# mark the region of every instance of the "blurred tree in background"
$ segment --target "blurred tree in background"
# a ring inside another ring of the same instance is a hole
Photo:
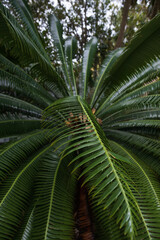
[[[152,18],[159,12],[160,6],[160,0],[122,0],[118,1],[114,0],[77,0],[59,0],[55,1],[51,0],[25,0],[29,3],[33,17],[44,42],[45,47],[51,58],[54,62],[54,66],[59,65],[54,48],[49,31],[48,22],[48,16],[53,12],[63,24],[63,32],[64,38],[70,35],[74,35],[78,41],[78,52],[76,57],[79,63],[79,61],[86,43],[92,36],[96,36],[99,39],[97,56],[95,62],[94,74],[96,74],[98,66],[102,63],[107,53],[115,48],[127,45],[127,44],[134,35],[136,31],[142,27],[147,21]],[[1,0],[7,4],[8,4],[8,0]],[[126,3],[127,7],[124,7]]]

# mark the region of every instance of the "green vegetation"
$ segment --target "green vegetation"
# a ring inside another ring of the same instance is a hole
[[[110,240],[137,239],[160,239],[160,162],[160,93],[160,67],[159,63],[160,47],[160,15],[156,16],[139,31],[126,48],[119,48],[109,53],[101,66],[95,80],[93,72],[94,61],[98,41],[95,36],[87,43],[82,58],[81,70],[75,68],[74,62],[77,46],[75,37],[62,38],[62,27],[58,19],[53,14],[49,18],[50,30],[58,55],[60,66],[57,70],[47,54],[39,34],[33,22],[28,5],[25,0],[9,0],[14,10],[14,16],[4,5],[0,4],[0,146],[0,240],[7,240],[48,240],[53,239],[60,240],[83,239]]]

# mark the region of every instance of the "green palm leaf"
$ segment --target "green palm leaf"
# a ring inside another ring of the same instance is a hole
[[[12,94],[13,96],[16,91],[18,96],[19,95],[20,98],[22,98],[26,97],[32,101],[37,105],[42,107],[43,108],[47,106],[48,100],[44,94],[44,93],[42,94],[36,86],[38,84],[34,84],[34,82],[31,83],[17,77],[16,76],[5,71],[0,69],[0,80],[1,92],[7,92],[9,88]],[[36,96],[39,95],[38,97]]]
[[[26,133],[30,131],[32,131],[36,129],[40,129],[41,128],[41,124],[40,120],[33,119],[29,120],[23,119],[14,119],[13,121],[13,116],[11,119],[7,119],[0,121],[0,133],[1,137],[12,136]]]
[[[131,100],[129,99],[135,99],[132,101],[136,101],[136,98],[142,97],[141,98],[141,102],[143,99],[143,102],[145,98],[142,98],[143,97],[145,96],[158,93],[160,86],[160,82],[158,77],[156,80],[152,81],[149,83],[138,88],[137,88],[129,93],[127,93],[121,98],[111,104],[111,102],[109,105],[107,101],[104,102],[98,110],[97,113],[104,110],[104,112],[109,109],[113,107],[114,110],[114,107],[117,103],[117,106],[122,104],[128,103],[126,102]],[[157,98],[158,98],[158,94],[157,94]],[[156,99],[156,96],[155,97]],[[103,115],[103,112],[102,113]]]
[[[132,154],[125,148],[115,142],[111,142],[112,148],[117,152],[122,154],[122,156],[128,157],[134,162],[129,169],[129,173],[131,176],[133,180],[136,187],[136,188],[131,191],[133,191],[137,201],[137,204],[139,207],[140,214],[142,223],[141,221],[140,227],[138,227],[138,232],[143,230],[142,229],[142,225],[144,225],[143,236],[141,231],[141,238],[145,238],[147,233],[148,240],[154,238],[158,233],[159,235],[159,225],[158,220],[159,222],[160,198],[159,183],[158,178],[156,178],[153,172],[143,163]],[[149,219],[153,219],[153,223],[156,219],[157,224],[153,226],[152,222],[149,221]],[[132,183],[132,188],[133,186],[133,181]],[[127,167],[127,171],[128,173],[128,169]]]
[[[86,99],[86,96],[88,88],[88,83],[91,73],[91,69],[94,59],[95,54],[97,49],[97,38],[95,37],[91,39],[86,46],[86,47],[84,51],[83,57],[82,70],[82,78],[80,84],[80,89],[85,90],[82,93],[83,98]]]
[[[134,74],[136,77],[136,75],[143,71],[143,69],[147,67],[148,64],[152,64],[152,62],[156,60],[159,56],[159,50],[157,50],[157,48],[160,36],[159,29],[160,28],[159,24],[159,20],[160,16],[158,15],[150,22],[145,25],[136,35],[129,45],[126,47],[121,55],[115,63],[107,74],[108,76],[106,80],[99,90],[103,93],[106,88],[107,95],[114,94],[112,93],[118,89],[121,84],[121,87],[123,83],[126,84]],[[104,98],[103,102],[106,100]]]
[[[10,2],[12,5],[14,9],[15,9],[24,25],[24,26],[27,31],[27,32],[32,40],[37,46],[41,52],[45,57],[49,61],[50,61],[48,55],[47,55],[41,42],[39,36],[39,34],[35,26],[31,15],[29,11],[29,8],[25,2],[26,1],[19,0],[13,1],[15,0],[11,0]]]
[[[8,96],[4,94],[0,94],[0,110],[8,111],[12,111],[14,109],[16,113],[19,113],[28,114],[33,117],[33,116],[39,118],[41,117],[41,114],[42,110],[34,105],[31,104],[22,100],[9,96]]]
[[[66,133],[73,136],[70,141],[72,143],[66,150],[62,158],[73,152],[78,151],[83,151],[83,154],[80,154],[69,163],[71,164],[81,158],[81,162],[75,167],[73,172],[81,166],[85,167],[80,176],[81,178],[84,174],[86,176],[85,180],[83,184],[89,183],[90,188],[90,192],[93,192],[92,195],[94,199],[97,195],[98,197],[97,204],[103,203],[104,210],[105,209],[113,204],[113,206],[118,205],[120,206],[116,208],[116,212],[120,210],[121,205],[122,212],[121,217],[118,218],[118,222],[120,222],[121,227],[125,225],[125,231],[129,236],[133,237],[135,229],[135,220],[133,215],[134,209],[132,209],[130,202],[133,197],[127,183],[123,183],[120,178],[118,174],[113,160],[109,152],[107,140],[103,134],[103,133],[85,102],[84,102],[79,98],[59,100],[50,106],[44,113],[44,119],[50,117],[49,122],[60,123],[59,126],[58,132],[56,136],[60,135],[58,139],[66,138]],[[72,120],[72,125],[70,130],[67,126],[65,127],[63,123],[71,118],[70,113],[73,113]],[[76,134],[81,134],[82,140],[77,140]],[[52,124],[48,124],[44,123],[44,127],[45,126],[50,128],[53,127]],[[93,153],[90,157],[88,154],[88,147]],[[87,136],[82,135],[86,127]],[[102,170],[103,176],[100,180],[100,174]],[[127,197],[129,193],[130,197]],[[100,196],[98,195],[100,192]]]
[[[9,12],[8,10],[1,5],[0,18],[0,25],[2,34],[1,39],[2,43],[11,49],[12,49],[12,54],[20,59],[20,61],[26,64],[33,62],[38,64],[40,72],[41,72],[45,71],[47,75],[53,78],[54,76],[55,83],[58,88],[58,89],[62,91],[64,95],[67,94],[66,86],[64,82],[54,69],[53,66],[50,61],[43,56],[38,47],[27,34],[21,27]],[[63,86],[64,84],[64,88],[63,90],[60,86],[60,82]]]
[[[69,76],[69,71],[68,73],[67,65],[65,59],[64,50],[62,34],[62,27],[59,21],[56,17],[55,15],[50,15],[49,21],[50,29],[51,34],[53,39],[54,39],[54,43],[58,50],[58,52],[59,58],[62,64],[62,68],[63,74],[67,84],[69,84],[71,93],[72,93],[72,89],[71,80]]]
[[[16,166],[20,166],[23,162],[25,162],[28,157],[32,154],[34,153],[35,149],[38,149],[47,143],[46,139],[44,135],[44,132],[38,131],[33,131],[33,132],[27,135],[22,135],[22,136],[19,140],[15,141],[7,146],[5,149],[1,151],[0,155],[1,159],[0,166],[1,171],[0,174],[0,180],[2,181],[11,173],[16,170]]]
[[[67,67],[68,73],[72,83],[74,87],[75,94],[77,95],[77,92],[76,79],[75,79],[73,67],[72,60],[75,54],[75,50],[77,49],[77,42],[75,38],[74,37],[70,37],[65,40],[65,56]]]
[[[138,73],[136,73],[136,78],[133,74],[133,77],[129,78],[129,83],[128,81],[124,84],[122,83],[120,87],[115,91],[114,91],[112,95],[109,96],[106,106],[118,100],[120,100],[124,98],[124,96],[126,97],[132,95],[132,92],[136,92],[136,90],[140,89],[157,81],[158,81],[159,77],[159,60],[157,63],[156,69],[154,69],[154,63],[142,71]],[[155,92],[159,89],[155,89],[153,91]],[[147,91],[145,92],[144,90],[145,94]],[[151,92],[151,87],[150,90]],[[144,89],[145,91],[145,88]]]
[[[90,238],[98,240],[160,239],[160,195],[159,184],[160,166],[159,162],[160,156],[159,144],[160,140],[160,113],[159,109],[160,95],[159,66],[160,14],[144,26],[125,49],[117,49],[109,53],[99,70],[97,78],[93,79],[94,58],[98,39],[92,38],[86,46],[82,58],[82,68],[79,79],[74,74],[74,68],[76,45],[76,40],[72,37],[63,38],[62,27],[59,21],[54,15],[50,15],[50,28],[61,66],[57,72],[50,60],[43,46],[41,39],[32,19],[27,2],[23,0],[10,0],[15,15],[1,3],[0,8],[0,148],[0,240],[22,240],[58,239],[64,240]],[[94,88],[91,89],[90,80],[95,81]]]
[[[33,180],[38,169],[37,170],[37,165],[41,158],[42,158],[43,154],[45,154],[49,147],[47,146],[42,150],[38,151],[38,153],[29,159],[28,158],[29,162],[25,163],[23,167],[23,164],[18,171],[9,178],[8,179],[5,183],[1,189],[1,197],[0,195],[1,200],[0,204],[1,218],[0,235],[3,240],[7,234],[9,237],[9,239],[14,238],[15,233],[16,231],[19,227],[23,217],[22,212],[25,212],[28,206],[28,203],[31,196],[32,190],[31,192],[33,181]],[[6,225],[8,226],[4,232],[3,230]],[[8,213],[4,217],[4,212]],[[15,202],[15,198],[17,199]]]
[[[103,83],[107,77],[110,69],[111,69],[112,65],[117,61],[117,57],[122,53],[122,49],[116,49],[113,51],[109,54],[108,54],[106,58],[102,64],[101,69],[99,71],[99,75],[98,75],[96,83],[96,87],[92,98],[91,104],[93,107],[93,101],[94,103],[96,97],[98,100],[98,96],[99,92],[98,92],[100,89]]]
[[[135,152],[137,156],[141,155],[140,159],[143,161],[150,167],[159,174],[159,164],[158,160],[160,155],[159,146],[159,140],[150,138],[151,137],[141,136],[141,135],[129,132],[127,132],[120,130],[107,130],[107,136],[115,141],[119,142],[119,141],[130,149],[134,147],[134,152]]]
[[[35,79],[28,74],[21,68],[17,65],[12,62],[1,54],[0,55],[0,68],[5,71],[6,71],[24,81],[28,84],[32,85],[33,86],[39,91],[39,95],[43,96],[43,97],[49,105],[50,104],[56,99],[49,93],[49,92],[37,82],[36,83]]]

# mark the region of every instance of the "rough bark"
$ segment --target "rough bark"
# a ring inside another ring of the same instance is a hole
[[[160,0],[155,0],[153,5],[151,13],[150,12],[149,16],[151,20],[160,10]]]
[[[125,0],[124,2],[124,6],[122,10],[122,19],[120,27],[120,31],[118,37],[115,47],[116,48],[121,47],[123,44],[124,34],[125,28],[127,21],[128,16],[129,8],[131,4],[131,0]]]
[[[93,227],[90,210],[88,199],[88,195],[87,190],[85,186],[81,187],[82,182],[80,180],[79,187],[78,201],[77,210],[75,215],[76,227],[76,235],[75,239],[78,240],[94,240]]]

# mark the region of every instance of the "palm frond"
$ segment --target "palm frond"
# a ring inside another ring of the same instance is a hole
[[[158,81],[160,75],[159,68],[159,60],[155,62],[154,62],[145,68],[142,69],[142,70],[126,80],[124,85],[124,83],[123,83],[114,91],[112,95],[110,95],[107,101],[106,101],[108,105],[111,103],[123,98],[125,95],[129,95],[129,93],[133,92],[137,89],[139,89],[150,84],[155,82]]]
[[[41,52],[49,62],[49,58],[42,44],[40,39],[39,34],[34,24],[32,17],[30,13],[29,7],[26,3],[25,1],[19,0],[10,0],[10,2],[13,7],[18,15],[19,18],[23,24],[25,28],[26,29],[29,36],[36,45]]]
[[[69,77],[71,80],[72,84],[74,87],[74,91],[76,96],[77,94],[77,90],[76,81],[74,73],[72,60],[75,54],[75,52],[77,48],[77,42],[75,38],[73,37],[68,37],[65,41],[65,56]]]
[[[67,93],[67,89],[65,84],[63,80],[58,74],[49,60],[45,58],[38,48],[38,47],[21,27],[17,22],[14,17],[10,14],[8,10],[6,9],[1,5],[0,6],[1,9],[0,14],[0,25],[2,34],[1,36],[1,40],[4,46],[6,46],[11,52],[13,56],[20,59],[23,64],[36,63],[38,62],[39,67],[42,73],[43,72],[45,71],[48,76],[53,79],[54,77],[54,82],[57,86],[60,91],[64,94],[64,97]],[[62,89],[61,87],[63,84],[64,88]]]
[[[138,227],[137,233],[139,237],[144,238],[147,236],[148,240],[153,238],[158,234],[160,233],[158,220],[159,221],[160,221],[159,217],[160,205],[160,198],[159,181],[157,177],[155,176],[154,172],[138,159],[133,153],[129,151],[123,146],[117,143],[112,141],[111,144],[113,151],[120,153],[121,153],[121,155],[131,159],[131,160],[135,163],[130,165],[130,167],[126,169],[128,173],[131,177],[132,178],[132,182],[131,186],[137,201],[138,210],[140,211],[141,222],[139,226]],[[157,224],[158,225],[153,227],[152,221],[154,222],[155,220],[156,219]],[[151,223],[149,219],[153,219],[151,221]]]
[[[91,69],[94,59],[95,54],[97,49],[97,38],[95,37],[93,37],[87,44],[83,54],[82,73],[80,84],[80,89],[82,90],[82,94],[81,94],[85,100],[86,98],[86,96],[88,87],[88,83],[91,73]]]
[[[49,20],[50,30],[53,40],[54,38],[54,43],[58,50],[58,55],[62,65],[62,70],[65,81],[66,79],[66,84],[68,84],[69,85],[71,94],[73,94],[72,85],[71,86],[71,81],[67,67],[64,51],[64,41],[62,37],[62,27],[59,21],[56,17],[55,15],[50,15]]]
[[[4,119],[0,121],[0,136],[3,137],[8,137],[22,134],[33,131],[33,130],[37,129],[41,129],[41,121],[40,119],[36,120],[38,119],[14,119],[12,115],[9,119],[9,117]]]
[[[94,92],[91,91],[92,67],[98,39],[92,38],[86,46],[82,59],[82,70],[80,78],[75,78],[73,66],[76,43],[75,38],[69,37],[64,41],[62,34],[62,26],[54,15],[50,16],[50,29],[58,53],[61,69],[57,73],[44,48],[31,16],[26,0],[10,0],[14,11],[14,15],[0,2],[0,42],[1,46],[0,61],[0,239],[8,240],[19,239],[27,240],[52,239],[61,239],[65,240],[81,238],[81,226],[85,226],[86,219],[78,209],[77,202],[81,200],[78,193],[85,189],[85,202],[91,221],[90,227],[93,232],[92,236],[98,240],[158,239],[160,235],[160,195],[159,184],[160,166],[159,162],[160,156],[159,144],[160,140],[160,69],[159,65],[160,15],[156,16],[152,21],[144,26],[125,49],[117,49],[110,53],[104,61],[95,82]],[[83,221],[80,225],[77,221]]]
[[[134,74],[135,76],[158,58],[160,53],[157,49],[158,44],[160,37],[160,26],[159,21],[160,17],[158,14],[153,20],[146,24],[145,25],[142,29],[138,31],[136,35],[132,40],[130,44],[126,47],[120,56],[107,74],[107,76],[108,76],[99,90],[99,91],[103,93],[106,91],[107,93],[107,97],[119,88],[122,84],[127,82],[127,79],[130,79]]]
[[[152,139],[152,138],[137,134],[120,130],[111,130],[109,129],[105,131],[108,138],[112,139],[113,140],[118,143],[120,143],[129,149],[134,149],[134,151],[138,157],[148,165],[152,169],[159,174],[160,171],[159,162],[160,153],[159,148],[159,139]],[[147,156],[148,154],[148,158]]]
[[[1,221],[0,230],[0,236],[3,240],[7,235],[9,239],[13,239],[16,233],[16,232],[19,228],[23,218],[23,214],[27,209],[29,205],[29,199],[31,198],[32,192],[32,187],[33,181],[38,171],[38,166],[40,166],[40,162],[48,149],[51,147],[49,146],[45,146],[45,147],[41,149],[36,153],[36,152],[31,156],[27,160],[23,165],[21,165],[19,169],[9,177],[7,179],[3,184],[3,186],[1,186],[0,203],[0,213],[1,211],[0,217]]]
[[[37,239],[37,233],[41,237],[53,239],[55,238],[55,236],[59,239],[74,239],[74,225],[75,227],[74,218],[74,210],[75,206],[74,205],[76,194],[76,189],[77,181],[75,175],[71,175],[69,169],[67,168],[67,164],[68,160],[64,160],[56,165],[55,171],[53,175],[53,164],[55,165],[54,160],[53,162],[53,155],[52,158],[45,162],[46,167],[42,169],[39,175],[39,178],[37,182],[37,187],[36,196],[38,199],[36,206],[35,213],[35,226],[33,222],[33,230],[32,239]],[[39,219],[43,219],[44,224],[42,224],[43,228],[39,229],[38,223]],[[41,182],[44,185],[41,188]],[[46,195],[48,196],[46,199]]]
[[[95,89],[92,99],[91,103],[92,107],[96,104],[96,102],[98,99],[98,95],[100,94],[99,92],[103,83],[107,77],[112,66],[115,62],[119,56],[122,52],[122,49],[115,49],[115,50],[108,54],[103,63],[102,64],[101,68],[100,68],[99,72],[95,85],[96,86]]]
[[[41,118],[41,114],[42,110],[39,108],[31,104],[21,100],[4,94],[0,94],[0,113],[9,112],[14,113],[12,112],[20,113],[25,115],[25,114],[32,117]]]
[[[85,179],[82,185],[87,184],[90,190],[91,198],[96,199],[97,205],[102,204],[103,208],[105,209],[112,206],[115,210],[113,215],[116,213],[121,212],[117,220],[122,228],[124,225],[124,231],[128,236],[133,237],[136,230],[136,223],[135,210],[131,203],[134,197],[124,176],[120,175],[113,158],[109,151],[109,147],[108,142],[90,109],[89,109],[84,101],[79,97],[75,98],[63,99],[57,101],[46,109],[44,113],[44,121],[49,120],[44,123],[44,127],[50,127],[57,137],[53,142],[53,144],[66,138],[66,142],[70,142],[70,144],[62,153],[62,159],[72,153],[76,153],[78,150],[78,155],[71,161],[69,165],[78,162],[74,168],[73,172],[83,166],[83,170],[79,177],[80,178],[85,175]],[[58,126],[58,133],[54,126]],[[66,136],[71,137],[67,140]],[[92,155],[88,154],[92,151]],[[124,172],[122,173],[128,176]],[[78,136],[81,135],[81,138]]]
[[[0,55],[0,68],[19,78],[35,87],[39,92],[39,95],[42,95],[44,99],[45,99],[48,104],[50,104],[56,99],[47,91],[34,79],[21,68],[17,65],[12,62],[1,54]]]
[[[120,228],[119,224],[117,224],[117,221],[116,216],[112,216],[111,218],[110,210],[109,208],[104,211],[102,204],[97,206],[97,202],[95,201],[91,201],[93,211],[93,215],[96,227],[95,234],[95,239],[98,240],[114,239],[117,240],[121,239],[122,240],[128,240],[128,236],[125,236],[124,233],[124,227]]]
[[[16,170],[16,167],[20,167],[20,165],[24,163],[28,157],[34,153],[35,149],[39,149],[43,147],[47,142],[44,132],[40,131],[33,131],[33,132],[22,136],[19,140],[12,142],[3,149],[2,150],[0,153],[0,159],[1,157],[0,166],[0,180],[1,182],[10,174]]]
[[[160,82],[159,78],[156,78],[155,80],[148,83],[138,88],[137,88],[129,93],[127,93],[122,97],[118,99],[114,103],[114,100],[112,104],[110,101],[110,104],[106,101],[101,105],[97,112],[99,115],[99,113],[103,115],[104,113],[108,111],[108,109],[112,109],[113,106],[113,110],[115,105],[120,106],[122,103],[122,105],[133,99],[135,102],[137,97],[139,99],[141,96],[141,101],[143,100],[146,104],[145,98],[142,98],[149,95],[150,98],[150,95],[154,94],[156,95],[157,93],[157,97],[158,97],[160,86]],[[154,95],[153,96],[154,98]],[[156,99],[156,96],[155,97]]]
[[[17,94],[17,98],[21,98],[24,99],[25,97],[28,98],[28,101],[32,102],[36,105],[41,107],[44,108],[48,106],[48,101],[47,101],[45,96],[43,95],[41,95],[40,91],[36,88],[36,84],[34,84],[34,82],[31,83],[17,77],[13,74],[11,74],[5,71],[0,69],[0,83],[1,89],[0,91],[1,93],[6,92],[6,93],[10,90],[12,96],[14,96],[15,91]]]

